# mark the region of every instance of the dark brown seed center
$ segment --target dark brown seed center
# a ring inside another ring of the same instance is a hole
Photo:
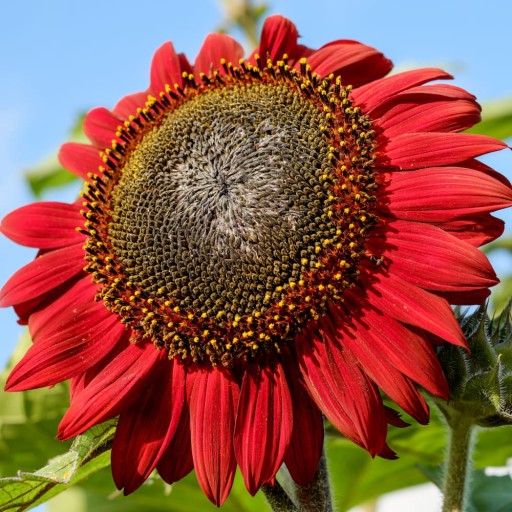
[[[299,281],[303,273],[316,265],[318,248],[324,241],[335,238],[338,227],[330,218],[330,180],[325,178],[325,170],[330,168],[328,141],[319,128],[327,123],[324,113],[302,94],[286,85],[252,83],[206,91],[184,103],[163,119],[162,123],[146,134],[128,158],[118,182],[112,192],[112,220],[109,227],[109,235],[117,261],[123,266],[127,279],[148,296],[168,297],[183,310],[192,309],[211,318],[224,315],[228,318],[262,312],[281,295],[282,288]]]

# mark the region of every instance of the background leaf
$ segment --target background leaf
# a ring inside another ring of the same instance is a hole
[[[482,113],[482,122],[471,128],[466,132],[473,133],[482,134],[501,139],[506,139],[512,136],[512,98],[507,98],[505,99],[485,104]]]
[[[164,510],[170,512],[187,512],[194,510],[203,512],[220,510],[207,500],[196,481],[194,472],[179,482],[171,486],[167,485],[158,477],[150,478],[134,493],[128,496],[124,496],[114,486],[109,467],[91,476],[88,480],[58,496],[48,503],[49,512],[90,512],[160,512]],[[222,512],[263,512],[269,509],[262,494],[258,493],[254,498],[249,495],[239,474],[237,474],[230,496],[221,508]]]
[[[70,183],[78,181],[78,178],[60,165],[56,153],[37,165],[25,173],[26,180],[29,185],[32,192],[37,199],[47,190],[52,188],[61,187]],[[74,123],[68,139],[70,142],[88,143],[88,140],[83,132],[82,126],[85,115],[83,113],[78,115]]]
[[[388,443],[400,458],[392,461],[379,458],[373,459],[363,450],[341,436],[329,436],[327,447],[328,460],[333,486],[333,494],[336,498],[336,505],[343,511],[365,502],[373,500],[386,493],[430,481],[420,467],[437,468],[443,463],[446,446],[446,436],[445,425],[436,408],[432,407],[431,423],[427,426],[420,426],[410,419],[411,425],[405,429],[389,428]],[[474,465],[477,470],[489,466],[504,466],[508,458],[512,457],[512,427],[508,427],[480,430],[475,449]]]
[[[68,452],[53,459],[43,468],[32,473],[19,472],[18,476],[0,479],[0,512],[20,512],[37,503],[46,501],[49,497],[65,490],[67,485],[75,484],[101,468],[106,467],[111,462],[109,457],[101,456],[107,449],[108,443],[113,437],[115,422],[109,422],[94,427],[82,435],[76,438],[71,448]]]

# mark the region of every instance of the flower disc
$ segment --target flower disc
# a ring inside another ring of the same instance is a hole
[[[240,356],[257,353],[262,346],[269,352],[279,351],[283,343],[292,341],[300,326],[323,311],[328,298],[341,301],[341,290],[353,283],[357,275],[355,263],[363,249],[364,233],[373,220],[363,204],[374,184],[371,163],[372,136],[369,120],[351,107],[346,90],[331,78],[324,80],[312,75],[303,61],[302,72],[290,72],[283,60],[262,70],[242,64],[242,71],[227,65],[231,73],[224,79],[202,77],[205,84],[198,88],[193,77],[188,77],[188,86],[175,99],[162,93],[161,102],[149,97],[147,110],[125,127],[126,147],[115,144],[104,159],[112,167],[112,178],[103,181],[97,177],[87,197],[101,198],[101,205],[88,203],[89,257],[89,269],[103,286],[101,295],[107,305],[142,335],[175,355],[196,360],[208,355],[213,364],[231,365]]]

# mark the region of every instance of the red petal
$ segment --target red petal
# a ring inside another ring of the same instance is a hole
[[[437,224],[440,228],[448,232],[457,238],[462,240],[476,247],[479,247],[496,239],[503,234],[504,228],[504,222],[500,219],[496,218],[491,215],[485,213],[466,217],[461,219]]]
[[[99,359],[83,373],[77,375],[71,378],[70,383],[70,399],[72,403],[75,400],[96,376],[100,374],[106,366],[110,363],[130,345],[130,339],[134,334],[130,331],[126,329],[119,340],[103,358]]]
[[[193,460],[191,446],[190,419],[188,408],[184,407],[175,434],[165,452],[161,457],[156,468],[163,480],[170,485],[186,476],[193,468]]]
[[[18,391],[54,385],[68,379],[77,374],[84,372],[107,354],[117,343],[122,338],[124,331],[124,325],[120,323],[118,317],[107,310],[102,303],[94,302],[91,297],[91,302],[71,311],[59,322],[53,322],[46,326],[45,336],[32,345],[27,353],[10,374],[6,386],[6,390],[13,391]]]
[[[76,276],[76,277],[61,284],[42,296],[14,305],[13,307],[16,313],[19,317],[18,323],[21,325],[27,325],[29,317],[39,310],[45,308],[57,300],[79,281],[83,281],[85,276],[83,273]],[[91,277],[87,275],[87,281]]]
[[[335,329],[335,338],[339,338],[339,344],[344,350],[349,350],[360,363],[371,379],[398,405],[422,424],[427,424],[429,420],[429,409],[422,396],[412,383],[410,379],[403,375],[390,360],[387,353],[391,349],[380,350],[381,343],[374,343],[375,334],[367,327],[358,322],[355,328],[346,324],[342,326],[340,322]],[[421,358],[417,364],[416,358],[411,359],[408,355],[410,366],[414,366],[412,373],[422,364]],[[406,346],[406,339],[404,342],[403,353],[410,355],[413,351],[413,347]],[[420,356],[427,353],[430,358],[436,357],[432,350],[425,350],[422,344],[423,351]],[[428,373],[428,380],[420,377],[420,380],[430,383],[433,377]],[[440,389],[436,382],[435,390]],[[427,366],[429,370],[433,369]]]
[[[297,337],[297,348],[299,365],[310,394],[320,409],[331,423],[343,434],[357,444],[369,451],[372,456],[379,454],[385,447],[387,427],[383,404],[375,385],[369,380],[350,354],[343,350],[329,338],[320,339],[319,335],[308,330]]]
[[[148,387],[152,380],[154,366],[160,358],[165,358],[165,351],[156,349],[152,343],[142,342],[138,344],[131,344],[100,372],[79,395],[75,396],[73,402],[60,423],[59,428],[58,438],[62,440],[68,439],[82,433],[92,426],[112,418],[126,410],[134,402],[140,399],[144,389]]]
[[[283,368],[277,364],[271,368],[263,367],[254,364],[248,366],[244,376],[237,414],[234,440],[236,457],[247,488],[250,494],[254,496],[260,486],[274,478],[283,461],[285,452],[289,444],[292,432],[293,413],[291,399]]]
[[[128,95],[121,99],[116,105],[112,111],[115,115],[127,121],[131,115],[136,115],[137,109],[145,107],[148,97],[148,92],[144,91],[145,92],[139,92]]]
[[[400,413],[395,410],[390,408],[390,407],[385,406],[386,417],[387,419],[388,424],[390,424],[398,428],[404,428],[410,425],[410,424],[402,420],[401,417]],[[427,408],[428,410],[428,405]]]
[[[383,56],[380,52],[373,48],[351,40],[339,40],[328,43],[314,52],[308,59],[308,63],[311,67],[313,71],[323,77],[332,73],[336,76],[340,76],[343,84],[357,87],[363,84],[379,79],[384,76],[392,69],[392,65],[391,61]]]
[[[72,143],[66,143],[61,146],[58,156],[60,162],[62,166],[80,178],[88,180],[87,173],[99,173],[99,167],[104,165],[104,163],[100,156],[100,152],[99,148],[88,144]]]
[[[393,319],[385,316],[380,312],[369,308],[361,318],[354,318],[355,331],[364,332],[367,337],[366,346],[371,349],[376,358],[381,354],[389,361],[402,373],[431,393],[442,398],[447,398],[449,392],[443,371],[434,350],[428,341]]]
[[[213,71],[218,69],[221,75],[225,73],[221,65],[221,59],[225,59],[228,62],[238,65],[239,60],[243,57],[244,51],[241,45],[235,40],[229,36],[224,34],[214,33],[207,36],[196,58],[194,65],[195,74],[204,73],[207,75],[211,75]]]
[[[324,433],[322,414],[311,398],[306,388],[296,362],[293,360],[286,366],[287,380],[289,384],[293,407],[293,430],[290,442],[284,458],[285,463],[294,481],[301,486],[307,486],[315,476],[323,447]]]
[[[233,444],[233,436],[236,410],[239,396],[239,388],[230,371],[219,368],[208,367],[195,370],[189,370],[187,374],[187,392],[189,405],[192,448],[192,452],[197,479],[206,495],[216,506],[221,506],[227,498],[231,489],[236,468],[236,462]]]
[[[491,265],[483,253],[471,245],[459,240],[435,226],[419,223],[400,221],[392,221],[377,227],[369,244],[370,250],[386,248],[382,254],[389,262],[389,271],[416,285],[429,290],[459,292],[487,289],[497,284],[498,280]]]
[[[502,174],[496,171],[487,165],[476,159],[470,159],[465,161],[460,164],[460,167],[473,169],[481,172],[503,183],[506,187],[511,188],[512,186],[510,181]]]
[[[423,167],[432,167],[457,164],[467,159],[506,148],[508,146],[503,142],[488,136],[481,135],[454,133],[412,133],[398,136],[388,141],[385,146],[380,149],[380,158],[378,158],[378,165],[395,168],[399,170],[416,169]]]
[[[476,97],[464,89],[450,84],[436,83],[437,84],[423,85],[410,88],[396,95],[402,98],[416,97],[423,96],[427,98],[435,97],[444,99],[463,100],[474,101]]]
[[[413,172],[395,173],[387,173],[383,175],[388,183],[382,189],[382,199],[380,203],[385,205],[385,211],[389,211],[392,215],[401,219],[424,222],[447,222],[458,218],[485,212],[495,211],[512,205],[512,189],[491,177],[479,171],[457,167],[438,167],[440,168],[421,169]]]
[[[292,59],[296,56],[297,48],[298,31],[294,23],[290,20],[280,15],[275,15],[266,18],[262,30],[259,47],[253,52],[259,54],[262,60],[263,65],[266,66],[268,57],[274,62],[282,59],[285,53]]]
[[[476,102],[467,100],[430,100],[423,95],[417,94],[417,98],[411,97],[401,98],[399,103],[387,109],[385,113],[376,121],[385,131],[384,137],[392,138],[406,133],[429,132],[459,132],[467,129],[480,122],[480,107]]]
[[[0,225],[0,231],[12,240],[21,245],[43,249],[53,249],[75,244],[85,240],[85,236],[74,229],[83,224],[83,218],[74,204],[55,202],[41,202],[24,206],[9,213],[2,221]]]
[[[116,133],[120,125],[122,125],[122,120],[109,111],[108,109],[100,107],[92,110],[85,116],[83,127],[84,131],[88,138],[92,141],[94,145],[100,148],[111,148],[113,140],[116,140]]]
[[[368,114],[372,113],[373,109],[379,107],[383,102],[401,92],[411,88],[433,80],[453,78],[443,70],[432,68],[426,68],[424,69],[412,70],[371,82],[354,90],[351,95],[357,105],[362,107],[363,111]]]
[[[8,281],[0,291],[0,307],[10,306],[28,301],[41,296],[74,277],[82,271],[84,264],[84,252],[81,245],[75,245],[48,251],[17,271]]]
[[[185,400],[184,384],[185,376],[183,365],[164,359],[156,364],[153,370],[151,384],[144,392],[137,402],[136,406],[130,408],[121,414],[117,427],[112,449],[112,471],[114,480],[118,489],[124,489],[124,495],[129,494],[137,489],[149,476],[166,450],[174,436],[180,420]]]
[[[450,306],[445,300],[419,288],[390,273],[385,276],[372,272],[368,275],[362,274],[360,284],[366,295],[369,303],[381,313],[384,317],[388,316],[406,324],[416,326],[438,336],[446,341],[463,347],[467,346],[464,336]],[[357,296],[352,300],[357,300]]]
[[[182,72],[185,71],[189,74],[193,74],[194,70],[187,57],[184,53],[179,53],[178,56],[179,62]]]
[[[31,313],[29,324],[29,328],[32,339],[35,344],[42,338],[50,334],[55,330],[54,326],[64,323],[81,309],[86,308],[95,301],[95,296],[100,286],[92,284],[90,275],[86,274],[77,280],[69,284],[65,289],[59,290],[59,293],[54,296],[51,301],[46,301]]]
[[[173,87],[177,83],[181,88],[183,84],[182,70],[180,58],[176,53],[172,42],[166,42],[155,53],[151,66],[151,79],[150,92],[158,98],[160,93],[166,91],[166,85]]]

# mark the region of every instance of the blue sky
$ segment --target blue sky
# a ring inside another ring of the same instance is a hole
[[[152,54],[165,40],[172,40],[179,51],[184,51],[193,59],[206,33],[215,29],[223,21],[223,11],[215,0],[159,1],[105,1],[72,2],[60,0],[30,1],[24,2],[1,2],[0,17],[3,21],[0,41],[0,218],[14,208],[33,200],[23,179],[23,171],[55,152],[65,139],[77,113],[99,105],[110,107],[123,95],[146,87]],[[434,65],[444,67],[457,76],[454,83],[471,91],[483,102],[512,96],[512,67],[509,62],[511,3],[507,0],[486,3],[457,0],[424,2],[368,0],[361,2],[276,0],[270,3],[272,13],[281,13],[295,20],[305,44],[315,47],[334,39],[345,38],[356,39],[379,48],[401,68]],[[32,258],[33,251],[21,248],[0,237],[0,284],[4,283],[15,270]],[[4,364],[21,331],[11,310],[0,310],[0,365]],[[488,160],[498,169],[512,179],[512,153],[504,153]],[[72,200],[76,188],[46,195],[47,200]]]

